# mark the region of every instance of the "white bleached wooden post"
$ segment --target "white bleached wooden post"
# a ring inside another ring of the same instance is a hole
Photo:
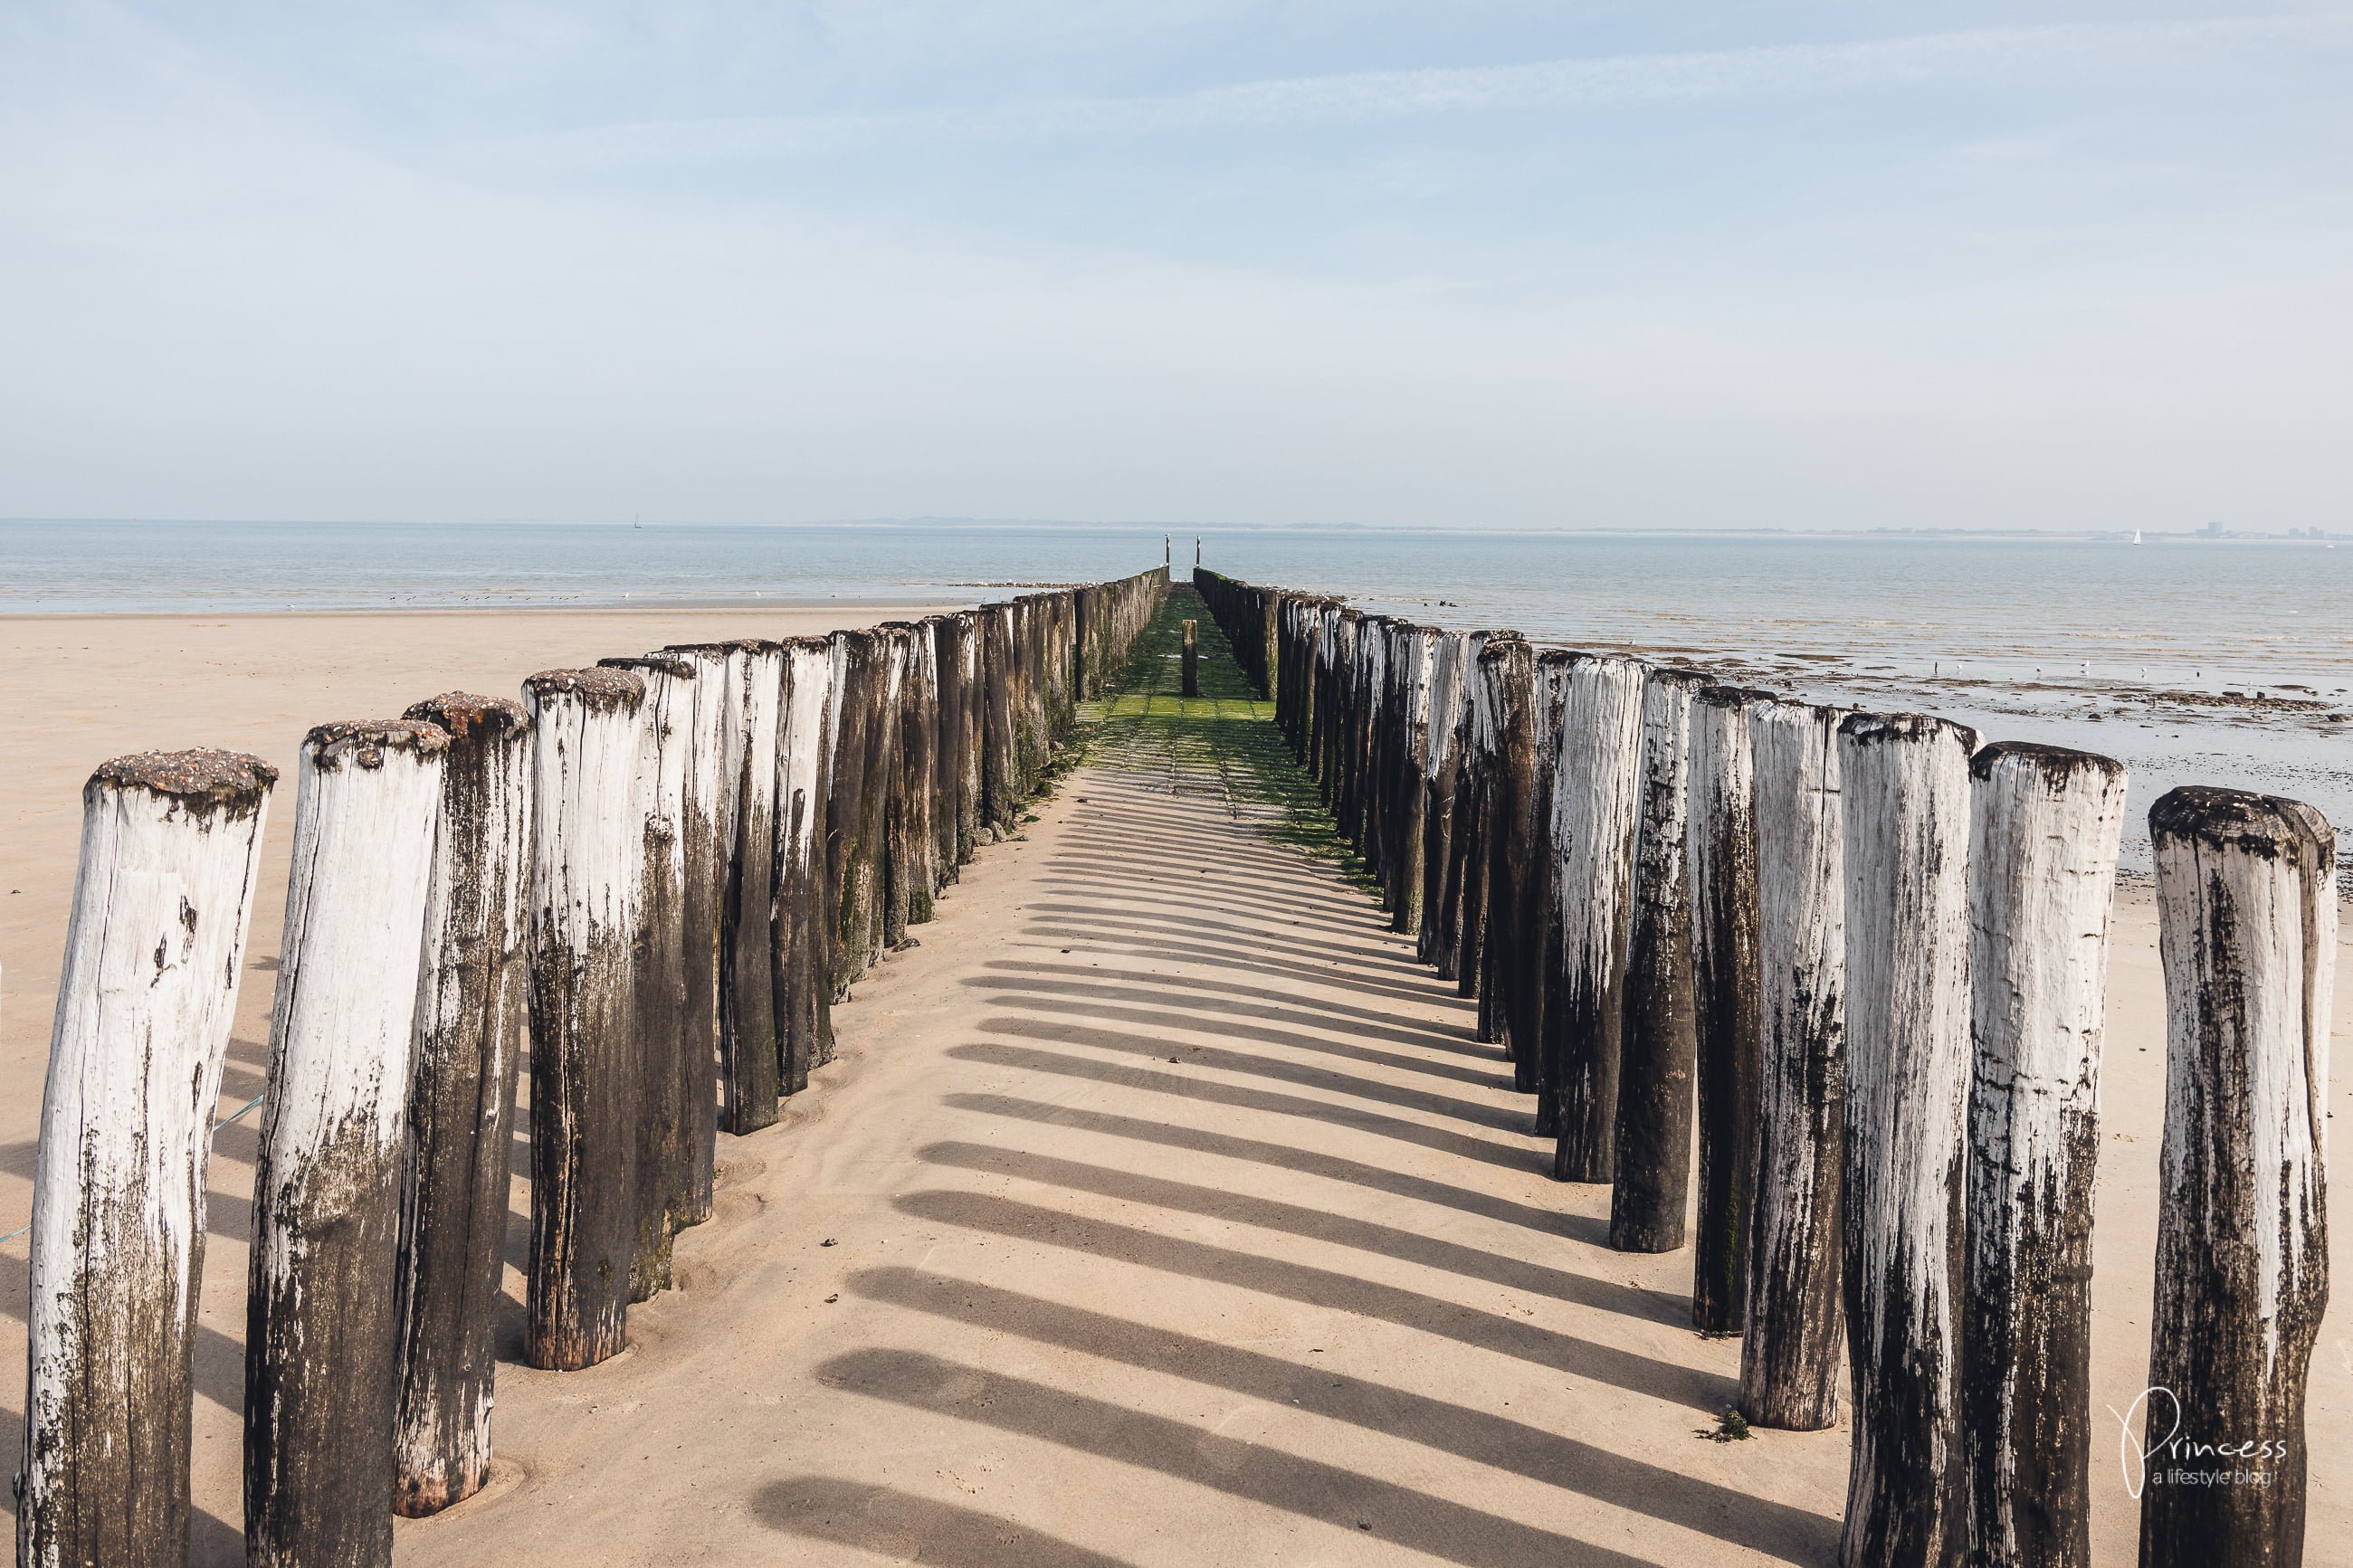
[[[1757,850],[1759,1039],[1756,1176],[1748,1237],[1739,1407],[1751,1425],[1788,1430],[1824,1430],[1837,1423],[1843,1334],[1843,1215],[1846,1081],[1844,832],[1838,732],[1846,712],[1799,702],[1762,701],[1750,708]]]
[[[694,668],[689,768],[681,822],[682,903],[681,946],[687,1003],[681,1092],[685,1117],[684,1189],[679,1224],[689,1226],[704,1222],[712,1214],[717,1111],[716,1091],[720,1006],[721,946],[732,861],[733,792],[739,764],[734,753],[740,728],[731,717],[730,651],[723,644],[674,645],[662,651],[683,658]]]
[[[743,727],[734,750],[739,767],[734,791],[733,868],[723,932],[720,1036],[723,1094],[722,1127],[740,1136],[772,1124],[777,1117],[779,1056],[773,973],[776,769],[784,665],[783,645],[770,640],[744,639],[735,644],[729,671],[742,696],[729,704]]]
[[[1758,875],[1753,756],[1748,730],[1748,709],[1766,694],[1719,685],[1699,692],[1693,708],[1686,850],[1690,866],[1694,973],[1698,1185],[1695,1222],[1692,1326],[1704,1332],[1736,1333],[1743,1329],[1747,1236],[1756,1172],[1762,1028],[1758,962]]]
[[[534,722],[530,947],[533,979],[531,1080],[532,1239],[527,1278],[525,1361],[537,1368],[578,1371],[623,1350],[636,1235],[635,945],[638,929],[644,842],[643,824],[635,808],[644,682],[628,669],[594,668],[542,672],[525,681],[525,705]]]
[[[100,766],[84,787],[81,847],[53,1028],[35,1177],[25,1445],[18,1510],[18,1562],[40,1567],[186,1561],[190,1515],[191,1345],[203,1256],[211,1124],[248,931],[258,850],[276,771],[255,758],[215,750],[126,756]]]
[[[1855,1394],[1849,1488],[1840,1559],[1844,1568],[1944,1562],[1965,1546],[1957,1373],[1962,1237],[1956,1234],[1965,1173],[1963,1125],[1969,1082],[1968,766],[1975,731],[1930,715],[1854,714],[1840,729],[1845,829],[1848,1087],[1847,1094],[1846,1281],[1849,1356]]]
[[[310,731],[300,754],[294,839],[259,1154],[248,1293],[244,1458],[246,1552],[257,1568],[389,1564],[397,1396],[395,1274],[410,1061],[448,733],[433,724],[406,720],[326,724]]]
[[[2106,944],[2126,793],[2124,766],[2105,757],[2050,747],[1997,742],[1974,757],[1969,875],[1972,1070],[1960,1377],[1971,1562],[1991,1568],[2085,1568],[2090,1561],[2090,1274]]]
[[[528,1016],[527,920],[531,742],[529,721],[514,701],[449,693],[410,707],[403,717],[437,725],[448,734],[424,937],[408,1101],[410,1144],[403,1186],[396,1317],[399,1381],[394,1507],[407,1517],[428,1515],[473,1493],[488,1479],[495,1371],[495,1331],[509,1205],[511,1111]]]
[[[1643,689],[1640,820],[1633,873],[1625,1019],[1616,1114],[1610,1244],[1618,1251],[1665,1252],[1684,1245],[1690,1180],[1696,1047],[1689,870],[1686,846],[1689,797],[1691,716],[1694,696],[1707,685],[1706,678],[1689,669],[1649,669]]]
[[[2306,1379],[2328,1294],[2325,1167],[2330,1026],[2337,920],[2334,832],[2320,813],[2301,802],[2215,789],[2172,790],[2151,808],[2168,1013],[2167,1098],[2142,1494],[2141,1563],[2147,1568],[2252,1568],[2302,1561],[2306,1509]]]
[[[688,1097],[693,1047],[686,952],[686,867],[684,821],[692,787],[698,666],[680,654],[600,659],[600,667],[632,670],[644,681],[635,805],[643,837],[634,984],[636,998],[634,1092],[638,1116],[637,1237],[631,1268],[631,1300],[644,1300],[670,1285],[672,1237],[687,1224],[692,1201]],[[712,1093],[706,1072],[701,1093]]]
[[[1568,668],[1552,798],[1557,912],[1562,951],[1559,987],[1546,999],[1541,1093],[1550,1101],[1544,1123],[1556,1131],[1556,1180],[1608,1183],[1614,1173],[1614,1142],[1635,842],[1640,815],[1643,667],[1638,660],[1612,656],[1577,656]]]
[[[777,830],[774,942],[775,1007],[781,1056],[781,1090],[787,1095],[807,1089],[810,1070],[832,1057],[831,995],[832,900],[826,877],[834,661],[828,640],[812,637],[791,640],[784,646],[783,710],[777,753],[775,809]],[[950,800],[950,843],[962,842]]]

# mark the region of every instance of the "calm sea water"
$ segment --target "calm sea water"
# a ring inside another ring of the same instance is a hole
[[[2353,706],[2353,549],[2296,543],[1736,537],[1209,531],[1199,535],[1207,564],[1247,579],[1325,592],[1443,626],[1512,626],[1542,641],[1628,647],[1662,657],[1723,665],[1744,679],[1823,700],[1933,708],[1996,737],[2055,741],[2116,754],[2134,767],[2138,805],[2171,784],[2195,780],[2296,795],[2353,822],[2353,729],[2329,717]],[[1132,529],[866,527],[713,528],[539,525],[318,525],[0,522],[0,614],[744,604],[766,602],[972,603],[1037,583],[1099,580],[1159,563],[1164,532]],[[2167,690],[2211,695],[2211,708],[2147,700]],[[2295,712],[2224,693],[2316,703]],[[1195,534],[1175,539],[1179,571],[1191,565]]]

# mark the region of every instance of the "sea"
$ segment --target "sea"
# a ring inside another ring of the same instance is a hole
[[[1627,649],[1819,701],[1937,711],[1996,738],[2073,745],[2118,757],[2132,770],[2135,826],[2158,793],[2192,782],[2293,795],[2353,825],[2353,544],[2155,536],[2147,542],[2001,535],[1628,534],[935,524],[776,526],[0,521],[0,615],[227,614],[448,608],[970,604],[1050,584],[1101,580],[1170,562],[1323,594],[1445,627],[1510,626],[1542,643]],[[2126,867],[2146,872],[2146,835],[2127,829]]]

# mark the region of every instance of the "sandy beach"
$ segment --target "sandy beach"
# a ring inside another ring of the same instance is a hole
[[[400,1560],[414,1563],[929,1563],[1057,1568],[1158,1564],[1827,1563],[1844,1492],[1846,1432],[1701,1441],[1732,1393],[1739,1347],[1688,1330],[1689,1252],[1627,1258],[1606,1247],[1607,1190],[1550,1183],[1505,1063],[1472,1038],[1472,1014],[1330,865],[1265,838],[1219,791],[1148,754],[1103,754],[1066,783],[1020,839],[983,850],[910,951],[892,956],[836,1014],[843,1054],[770,1130],[721,1142],[718,1215],[678,1239],[679,1289],[631,1310],[631,1350],[588,1373],[501,1369],[493,1485],[444,1516],[398,1526]],[[311,723],[386,714],[452,688],[510,695],[528,672],[703,637],[798,634],[893,615],[868,607],[0,619],[0,1232],[23,1224],[84,777],[112,754],[201,743],[251,751],[282,767],[222,1111],[259,1094],[291,816],[293,750]],[[2094,1327],[2095,1558],[2131,1563],[2138,1520],[2117,1459],[2117,1421],[2144,1384],[2163,1096],[2163,1000],[2147,893],[2120,897],[2111,967]],[[196,1367],[195,1562],[239,1563],[237,1424],[253,1132],[250,1116],[217,1138]],[[2353,1563],[2352,1226],[2332,1247],[2339,1288],[2311,1369],[2308,1563]],[[26,1248],[0,1244],[0,1358],[22,1366]],[[2353,954],[2340,949],[2333,1107],[2353,1108]],[[0,1393],[9,1468],[21,1441],[22,1385]]]

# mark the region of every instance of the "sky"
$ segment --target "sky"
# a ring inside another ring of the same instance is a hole
[[[2353,528],[2353,8],[2200,4],[1521,3],[1517,0],[704,0],[275,5],[233,0],[103,5],[0,0],[0,517],[754,522],[940,516],[1250,525],[1524,528]]]

